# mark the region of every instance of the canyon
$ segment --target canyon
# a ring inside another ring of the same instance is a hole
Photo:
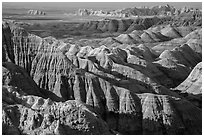
[[[71,135],[75,134],[80,135],[114,135],[118,134],[127,135],[202,135],[202,19],[200,15],[196,15],[196,20],[190,9],[184,8],[179,15],[179,17],[146,17],[134,19],[108,19],[93,21],[82,22],[74,26],[73,30],[83,33],[83,32],[90,33],[88,38],[82,35],[78,36],[72,33],[72,39],[61,38],[61,39],[51,36],[44,37],[31,33],[28,28],[33,26],[9,20],[3,20],[2,27],[2,134],[11,135],[11,134],[44,135]],[[152,8],[151,13],[158,8],[162,10],[176,12],[177,10],[169,6]],[[84,13],[80,10],[82,16],[89,13]],[[98,12],[93,12],[89,14],[98,14]]]

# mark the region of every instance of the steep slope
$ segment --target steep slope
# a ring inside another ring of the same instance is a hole
[[[195,51],[201,58],[202,56],[202,40],[200,39],[190,39],[185,43],[188,44],[191,49],[193,49],[193,51]]]
[[[185,39],[202,39],[202,29],[201,28],[199,29],[199,28],[193,31],[187,35],[186,34]]]
[[[150,94],[135,94],[127,90],[119,89],[115,92],[112,88],[110,94],[108,94],[107,103],[108,110],[105,118],[112,129],[118,131],[123,134],[201,134],[201,110],[196,107],[187,101],[180,99],[167,96]],[[62,103],[56,103],[48,99],[43,99],[39,97],[26,95],[12,87],[3,87],[3,133],[6,134],[78,134],[110,134],[108,127],[97,115],[91,111],[92,109],[87,106],[77,101],[69,101]],[[91,105],[90,98],[87,103],[87,104]],[[97,104],[97,100],[93,100],[96,105]],[[93,107],[97,110],[97,105]],[[97,98],[97,95],[93,96]]]
[[[29,95],[32,95],[43,96],[35,82],[30,78],[28,73],[22,68],[10,62],[4,62],[2,65],[2,84],[8,86],[20,87],[18,88],[24,91]]]
[[[188,26],[189,27],[180,26],[182,27],[177,27],[177,31],[181,34],[182,37],[184,37],[193,31],[193,28]]]
[[[118,45],[123,43],[118,40],[114,38],[110,37],[107,38],[106,38],[99,43],[99,45],[102,45],[109,46],[113,44],[117,45],[118,43]]]
[[[131,35],[125,34],[121,34],[117,37],[116,38],[117,40],[125,44],[135,44],[136,42],[137,41],[130,36]]]
[[[24,68],[29,74],[31,70],[32,61],[37,53],[38,47],[41,44],[42,40],[41,38],[32,34],[27,33],[24,29],[16,26],[11,23],[4,22],[3,24],[7,24],[8,25],[4,25],[2,33],[3,45],[2,53],[3,59],[2,61],[5,62],[10,60],[12,62]]]
[[[38,52],[32,63],[32,67],[30,75],[40,88],[46,89],[52,91],[57,94],[61,99],[63,95],[66,100],[72,95],[68,95],[66,89],[63,88],[69,83],[63,84],[62,81],[64,77],[65,76],[69,76],[74,75],[74,68],[76,68],[71,62],[69,59],[68,60],[61,50],[63,50],[62,49],[58,47],[66,44],[62,42],[57,40],[50,37],[50,38],[45,39],[40,47],[39,46]]]
[[[71,100],[63,103],[56,103],[49,99],[44,99],[40,97],[27,95],[27,94],[13,87],[3,87],[2,92],[3,96],[2,117],[2,127],[4,135],[12,135],[10,134],[18,135],[22,134],[33,135],[58,135],[77,134],[81,135],[82,134],[111,134],[106,123],[97,115],[86,105],[80,102]]]
[[[188,67],[192,67],[191,68],[195,66],[195,65],[201,61],[201,58],[186,44],[183,45],[179,47],[177,47],[170,51],[169,50],[165,50],[159,57],[160,58],[166,58],[171,59],[175,61],[180,64],[182,64]]]
[[[157,61],[153,62],[156,64],[159,64],[164,67],[162,67],[158,66],[161,71],[166,74],[169,78],[173,79],[173,80],[175,84],[176,85],[180,84],[189,74],[193,67],[202,60],[198,55],[198,54],[191,49],[187,44],[184,44],[183,46],[177,47],[172,50],[166,50],[161,53]]]
[[[147,42],[151,43],[155,42],[153,38],[151,37],[149,33],[145,32],[141,35],[141,37],[142,41],[146,42],[147,44]]]
[[[4,62],[9,61],[15,63],[14,50],[12,40],[11,42],[12,37],[11,30],[9,24],[6,22],[2,22],[2,61]]]
[[[165,50],[171,50],[178,46],[185,44],[188,44],[195,52],[199,54],[200,58],[202,54],[201,50],[202,48],[201,44],[202,38],[202,29],[200,28],[198,28],[194,30],[190,32],[188,32],[190,33],[184,36],[186,37],[174,38],[176,39],[169,38],[173,40],[171,40],[159,43],[157,44],[159,45],[153,46],[155,47],[151,48],[157,52],[161,53]],[[173,27],[177,30],[179,29],[177,28]]]
[[[129,27],[131,23],[132,25],[132,20],[130,19],[128,20],[119,20],[118,23],[118,30],[116,31],[121,32],[125,32]]]
[[[201,58],[202,54],[202,29],[200,28],[198,29],[197,29],[193,31],[184,37],[184,39],[188,42],[186,42],[194,51],[200,55]]]
[[[168,26],[166,27],[161,30],[161,34],[170,38],[177,38],[182,37],[180,33],[174,28],[170,26]]]
[[[190,74],[186,79],[185,81],[184,81],[179,85],[175,88],[173,90],[177,92],[182,96],[183,96],[192,103],[196,106],[202,109],[202,62],[201,62],[197,64],[194,68]]]
[[[159,17],[152,17],[150,18],[145,18],[127,19],[105,19],[98,21],[91,21],[80,23],[80,24],[77,28],[77,30],[89,31],[98,32],[111,32],[111,33],[115,32],[124,33],[122,32],[127,32],[129,33],[135,30],[142,30],[147,29],[152,26],[156,24],[165,17],[157,18]]]
[[[135,30],[130,33],[128,34],[135,39],[137,41],[141,41],[141,37],[140,37],[143,32],[144,31]]]
[[[183,81],[180,85],[175,88],[176,90],[180,90],[183,93],[187,93],[195,95],[200,94],[202,94],[202,62],[201,62],[197,64],[194,68],[190,74],[186,79],[187,80]]]
[[[24,100],[17,96],[19,91],[14,92],[14,97],[7,96],[7,93],[14,90],[8,89],[9,84],[4,84],[4,102],[3,114],[5,134],[13,132],[17,133],[34,134],[109,134],[108,127],[100,118],[107,122],[111,130],[124,134],[201,134],[202,120],[201,113],[201,109],[192,104],[181,95],[175,91],[167,89],[175,86],[176,75],[171,75],[172,71],[166,71],[172,69],[176,74],[185,72],[186,75],[179,79],[183,80],[189,75],[190,71],[201,59],[196,52],[187,45],[183,45],[172,50],[163,52],[158,58],[151,50],[143,44],[137,45],[127,45],[125,48],[102,46],[95,48],[88,46],[82,47],[76,44],[67,44],[52,37],[48,37],[41,40],[35,53],[32,63],[30,74],[34,81],[30,81],[25,83],[36,83],[41,89],[40,91],[48,90],[47,95],[52,94],[59,99],[59,103],[47,99],[48,105],[40,106],[47,100],[40,98],[43,96],[36,97],[23,94]],[[49,118],[43,114],[48,112],[54,113],[54,121],[51,125],[48,119],[48,127],[42,126],[41,122]],[[14,119],[22,119],[30,125],[28,129],[20,122],[22,128],[18,129],[19,122],[15,123]],[[23,105],[22,101],[16,103],[16,97],[24,101],[28,98],[34,98],[31,102],[29,106]],[[85,113],[85,119],[80,120],[75,120],[81,111]],[[27,111],[30,112],[32,117],[25,120]],[[17,88],[24,91],[25,88],[21,88],[22,84],[17,84]],[[15,131],[6,130],[11,125]],[[14,112],[19,115],[13,117]],[[34,112],[41,115],[33,115]],[[10,114],[11,112],[12,117],[6,116]],[[10,85],[16,87],[15,83]],[[68,113],[69,109],[72,113]],[[81,108],[80,105],[85,106]],[[9,103],[13,103],[11,106]]]

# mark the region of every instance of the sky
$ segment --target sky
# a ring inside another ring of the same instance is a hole
[[[81,8],[104,9],[102,10],[107,9],[111,10],[114,9],[120,9],[124,8],[133,7],[148,6],[148,7],[160,5],[164,5],[168,4],[176,7],[177,8],[181,8],[185,6],[188,7],[197,8],[201,9],[202,7],[202,3],[200,2],[3,2],[2,4],[2,8],[14,8],[37,9],[52,9],[59,10],[57,9],[66,10],[71,9],[75,10]]]

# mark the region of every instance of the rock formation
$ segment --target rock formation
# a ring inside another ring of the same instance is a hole
[[[179,85],[175,88],[172,90],[178,91],[180,95],[184,96],[184,97],[195,105],[199,107],[200,108],[202,108],[202,62],[201,62],[197,64],[190,74],[186,79],[185,81],[184,81]]]
[[[201,12],[203,11],[196,9],[184,7],[181,9],[177,9],[174,7],[167,4],[168,5],[160,6],[162,5],[150,7],[137,7],[120,9],[116,10],[107,11],[88,9],[79,9],[76,13],[76,15],[83,16],[103,16],[110,17],[108,16],[115,17],[122,17],[120,18],[128,17],[132,17],[147,16],[151,16],[155,15],[162,16],[183,16],[190,15],[192,14],[194,19],[201,17]]]
[[[158,53],[162,53],[165,50],[171,50],[183,44],[188,44],[189,47],[200,56],[201,59],[201,53],[202,55],[201,51],[202,47],[201,46],[202,29],[200,28],[194,29],[196,30],[192,29],[188,29],[188,31],[186,32],[182,31],[184,30],[184,28],[182,29],[178,27],[174,27],[175,31],[176,29],[178,33],[182,35],[182,37],[179,36],[179,38],[172,39],[168,41],[164,41],[158,44],[152,48],[154,50],[160,52]],[[165,28],[164,26],[163,31]]]
[[[183,91],[181,92],[183,93],[187,93],[195,95],[200,94],[202,94],[202,63],[198,63],[192,71],[185,81],[183,81],[180,85],[175,88],[177,90]]]
[[[2,114],[2,128],[3,134],[10,135],[12,134],[17,135],[55,135],[80,134],[78,135],[85,134],[111,134],[107,125],[103,120],[86,105],[80,102],[72,100],[62,103],[61,102],[57,103],[48,98],[49,99],[45,99],[41,97],[31,95],[27,95],[26,93],[19,89],[11,86],[2,87],[3,102],[2,109],[3,109]]]
[[[98,31],[107,32],[126,32],[124,31],[130,32],[136,30],[142,30],[147,29],[152,26],[156,24],[164,18],[166,17],[159,18],[157,17],[153,17],[151,18],[145,18],[127,19],[106,19],[98,21],[91,21],[83,23],[80,24],[78,28],[80,30]]]
[[[3,134],[35,134],[39,135],[44,134],[60,135],[65,134],[202,134],[202,109],[201,105],[202,99],[199,95],[201,94],[201,81],[202,41],[201,29],[183,29],[173,26],[162,25],[155,28],[154,25],[162,20],[155,17],[135,20],[114,20],[93,21],[82,24],[78,27],[84,30],[98,30],[104,32],[126,32],[115,37],[103,38],[94,46],[79,44],[72,44],[63,42],[52,37],[41,38],[31,34],[19,27],[4,22],[2,36],[3,41],[2,48],[3,69],[2,76],[3,85],[2,89],[3,103],[2,120]],[[168,4],[167,6],[152,8],[156,11],[157,8],[167,11],[174,12]],[[143,26],[140,30],[134,29]],[[150,15],[152,10],[147,10]],[[92,14],[87,11],[87,15]],[[158,50],[160,45],[162,49]],[[149,44],[154,46],[146,46]]]
[[[22,67],[27,70],[28,73],[30,73],[32,62],[37,53],[38,46],[39,46],[42,40],[41,38],[35,35],[31,34],[30,34],[23,29],[12,24],[9,25],[11,26],[5,25],[9,23],[4,22],[3,27],[2,36],[3,46],[2,50],[3,58],[3,62],[9,61],[9,60],[17,65],[21,66]]]
[[[13,43],[11,39],[12,39],[12,35],[10,27],[8,23],[7,22],[3,22],[2,25],[2,60],[3,62],[10,61],[14,63],[15,61],[14,52]]]
[[[161,34],[163,34],[163,35],[168,37],[171,38],[177,38],[181,37],[181,33],[180,35],[179,32],[174,29],[173,27],[169,26],[161,30]]]
[[[114,44],[118,46],[119,44],[120,43],[127,44],[131,44],[152,43],[156,43],[161,44],[163,45],[167,43],[175,46],[172,49],[177,46],[183,44],[188,43],[186,42],[190,39],[196,39],[200,40],[201,39],[199,35],[201,34],[201,30],[200,27],[184,26],[186,27],[178,27],[170,25],[159,25],[155,28],[155,24],[163,19],[155,17],[154,18],[150,18],[131,20],[112,20],[92,21],[84,23],[81,24],[77,29],[83,30],[84,31],[88,31],[101,34],[106,33],[123,33],[118,35],[114,37],[111,37],[115,39],[105,39],[100,44],[100,40],[97,39],[97,41],[91,40],[87,40],[88,44],[85,44],[85,45],[89,45],[93,43],[95,47],[99,46],[96,44],[102,45],[107,42],[104,41],[112,41],[112,43],[108,45],[110,48],[110,45]],[[125,26],[128,28],[124,29],[120,28],[121,21],[124,24],[124,22],[128,22]],[[189,41],[189,42],[193,49],[193,47],[195,42],[191,41]],[[84,43],[80,44],[83,45],[84,47]],[[159,42],[164,42],[162,43],[157,43]],[[169,47],[171,46],[167,46],[165,47]],[[113,40],[116,39],[117,41]]]
[[[35,95],[42,96],[42,94],[39,89],[35,82],[30,78],[29,74],[26,73],[24,69],[10,62],[3,62],[2,67],[3,65],[2,72],[2,84],[8,86],[12,86],[17,87],[22,90],[26,92],[29,95]]]
[[[32,9],[28,11],[27,14],[32,15],[46,15],[46,13],[42,11],[38,10],[32,10]]]
[[[156,15],[166,15],[170,13],[171,16],[171,14],[173,15],[176,9],[168,4],[164,6],[156,6],[149,8],[143,7],[139,7],[129,8],[121,9],[110,11],[95,10],[89,9],[79,9],[76,13],[77,15],[84,16],[106,16],[123,17],[139,16]],[[186,10],[185,12],[187,12]]]

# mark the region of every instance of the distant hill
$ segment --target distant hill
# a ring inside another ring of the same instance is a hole
[[[38,10],[29,10],[27,13],[31,15],[46,15],[46,13],[42,11]]]
[[[170,16],[173,15],[177,15],[185,13],[194,12],[201,12],[200,10],[191,8],[184,7],[180,9],[177,9],[173,6],[171,6],[167,4],[168,5],[160,6],[162,5],[157,6],[149,7],[151,8],[147,7],[143,6],[144,7],[139,7],[127,8],[115,10],[107,11],[102,10],[84,9],[79,9],[76,13],[77,15],[84,16],[110,16],[125,17],[142,16],[148,16],[159,15],[163,16],[166,15]]]

